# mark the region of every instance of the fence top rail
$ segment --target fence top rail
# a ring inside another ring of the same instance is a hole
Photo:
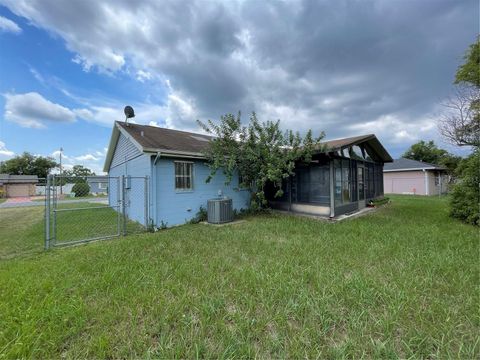
[[[57,209],[59,208],[54,209],[55,212],[77,211],[78,210],[92,210],[110,208],[119,208],[119,205],[115,205],[109,206],[111,205],[106,205],[104,206],[98,206],[74,208],[67,208],[61,209],[63,208]]]

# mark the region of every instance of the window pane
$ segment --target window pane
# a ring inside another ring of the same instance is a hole
[[[193,188],[193,164],[185,162],[175,162],[175,188],[181,190],[187,190]]]
[[[348,182],[342,182],[343,186],[342,187],[342,199],[343,203],[347,203],[350,202],[350,187]]]
[[[310,167],[310,202],[323,203],[329,204],[330,198],[329,173],[329,166],[320,166],[316,167]]]

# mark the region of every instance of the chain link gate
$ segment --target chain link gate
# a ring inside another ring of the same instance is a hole
[[[148,229],[148,211],[149,207],[148,184],[148,177],[113,176],[71,176],[49,175],[45,190],[45,248],[48,249],[55,246],[64,246],[122,236],[129,234],[144,232]]]

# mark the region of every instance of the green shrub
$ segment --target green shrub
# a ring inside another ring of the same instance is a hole
[[[188,222],[188,223],[195,224],[199,223],[203,221],[207,221],[208,216],[207,209],[202,206],[200,206],[199,210],[196,214],[196,216],[189,221]]]
[[[72,192],[75,193],[75,197],[83,197],[89,195],[90,191],[90,186],[85,182],[77,182],[72,188]]]
[[[462,160],[457,170],[459,181],[458,183],[454,185],[451,195],[451,204],[450,213],[452,217],[457,218],[465,222],[479,226],[480,224],[480,150],[477,150],[467,158]]]

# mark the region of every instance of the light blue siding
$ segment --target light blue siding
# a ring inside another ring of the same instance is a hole
[[[126,161],[117,162],[115,166],[113,162],[109,171],[110,181],[109,189],[115,189],[119,177],[121,182],[121,176],[130,177],[129,183],[130,187],[125,189],[125,212],[129,219],[145,224],[145,181],[144,177],[148,176],[149,182],[151,178],[151,156],[140,152],[135,148],[139,152],[132,151],[132,146],[134,146],[128,139],[121,135],[113,157],[118,159],[117,152],[120,152]],[[119,199],[117,194],[121,191],[109,191],[109,202],[111,206],[117,205]],[[146,205],[150,207],[148,211],[151,212],[150,201]],[[150,188],[149,183],[146,187]],[[118,147],[122,144],[121,148]]]
[[[155,186],[154,205],[156,212],[155,218],[157,227],[163,222],[170,226],[182,224],[196,216],[200,206],[207,207],[207,200],[218,197],[218,192],[221,191],[223,195],[233,199],[233,208],[238,210],[247,208],[249,204],[250,194],[248,190],[238,190],[238,176],[233,179],[231,185],[225,186],[225,176],[220,172],[207,184],[205,181],[210,172],[209,168],[204,161],[199,160],[193,161],[194,186],[192,191],[175,191],[175,184],[174,161],[181,161],[181,159],[160,159],[154,167],[154,188]]]
[[[142,153],[130,140],[121,133],[118,139],[115,150],[110,167],[114,168],[124,163],[141,155]]]

